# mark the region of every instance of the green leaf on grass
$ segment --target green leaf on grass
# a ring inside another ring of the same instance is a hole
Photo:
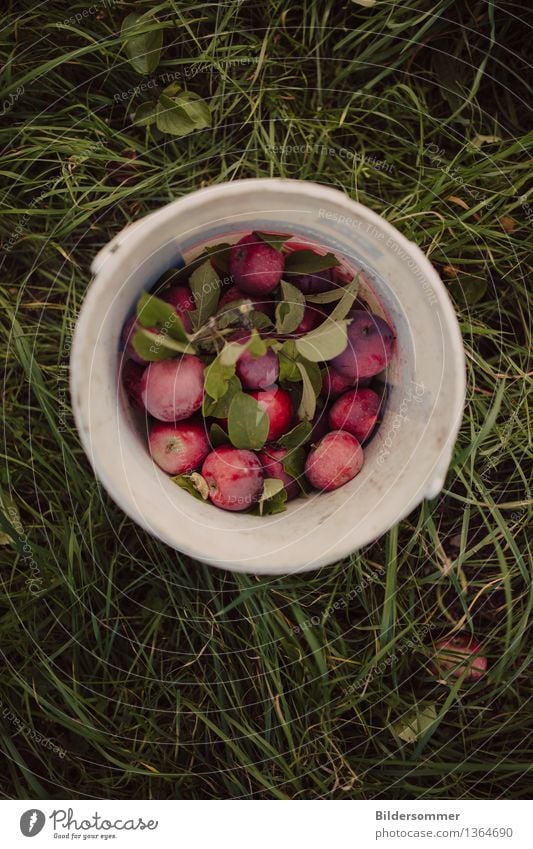
[[[301,355],[313,362],[328,361],[344,351],[347,345],[347,329],[348,321],[335,321],[327,320],[319,327],[299,339],[295,341],[296,348]]]
[[[217,310],[221,287],[221,283],[218,274],[213,267],[210,261],[207,260],[194,270],[189,279],[189,285],[194,298],[196,309],[191,315],[191,319],[196,329],[202,326]]]
[[[144,102],[139,105],[135,113],[134,124],[137,126],[149,126],[156,122],[156,106],[153,102],[150,101]]]
[[[159,64],[163,39],[163,32],[157,21],[150,12],[141,14],[131,13],[124,19],[121,29],[121,34],[128,59],[133,68],[140,74],[147,75],[153,72]],[[159,27],[154,29],[154,24]]]
[[[179,105],[186,113],[193,124],[195,129],[201,129],[210,127],[212,122],[211,112],[208,104],[196,93],[189,91],[184,91],[179,94],[176,100]]]
[[[207,483],[203,477],[197,472],[194,472],[189,475],[184,474],[172,477],[171,480],[196,498],[204,501],[208,499],[209,488]]]
[[[169,97],[175,97],[178,93],[182,91],[182,87],[178,82],[174,81],[164,88],[161,93]]]
[[[394,734],[407,743],[413,743],[435,722],[437,715],[436,705],[432,703],[421,707],[417,707],[402,717],[402,719],[392,725],[391,728]]]
[[[279,334],[288,334],[295,330],[301,322],[304,316],[305,308],[305,299],[301,291],[291,284],[283,280],[281,282],[281,289],[283,298],[276,307],[276,329]]]
[[[322,256],[309,249],[304,249],[289,253],[285,260],[285,271],[289,273],[298,274],[308,274],[317,273],[340,265],[339,260],[331,253]]]
[[[137,303],[136,310],[139,323],[145,328],[157,327],[163,330],[165,334],[180,342],[188,343],[189,340],[181,319],[172,306],[159,298],[146,292],[142,292]]]
[[[281,251],[283,245],[287,240],[291,238],[291,234],[264,233],[264,232],[254,231],[254,234],[271,247],[278,251]]]
[[[305,419],[312,420],[315,414],[316,408],[316,396],[314,388],[307,371],[306,367],[300,362],[298,362],[297,366],[301,374],[303,387],[301,401],[297,412],[299,419]]]
[[[175,97],[170,97],[162,93],[156,106],[156,121],[158,129],[162,132],[178,136],[184,136],[196,130],[211,127],[211,114],[208,105],[197,95],[191,92],[181,92]]]
[[[255,450],[260,450],[265,444],[269,428],[269,418],[265,411],[253,397],[241,392],[234,395],[229,408],[228,419],[228,431],[231,442],[236,448]]]
[[[448,287],[450,294],[457,303],[470,307],[478,303],[484,296],[487,290],[488,283],[486,278],[474,277],[467,277],[459,278],[451,282]]]

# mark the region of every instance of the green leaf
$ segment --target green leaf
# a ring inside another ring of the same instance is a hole
[[[307,359],[313,362],[328,361],[344,351],[347,345],[347,321],[326,321],[320,326],[305,336],[295,341],[298,352]]]
[[[258,237],[263,241],[276,250],[281,251],[283,245],[287,240],[291,238],[290,234],[265,233],[265,232],[254,231],[254,234]]]
[[[204,478],[199,473],[195,472],[190,475],[181,475],[172,477],[171,480],[196,498],[203,501],[207,500],[209,490],[208,485]]]
[[[402,740],[408,743],[413,743],[435,722],[437,715],[436,705],[432,703],[420,708],[418,707],[409,712],[399,721],[391,726],[392,732]]]
[[[253,305],[250,300],[242,299],[226,305],[220,310],[216,317],[217,329],[223,330],[230,326],[234,326],[248,329],[271,330],[274,326],[272,322],[264,313],[253,309]]]
[[[158,129],[162,132],[178,136],[184,136],[196,130],[211,127],[211,113],[207,104],[197,95],[192,92],[182,92],[175,97],[169,97],[163,93],[160,95],[156,110],[156,120]]]
[[[265,355],[267,351],[267,345],[266,343],[259,334],[256,329],[253,329],[249,339],[248,338],[246,347],[249,353],[255,358]]]
[[[289,451],[281,461],[284,471],[293,477],[299,485],[303,478],[306,458],[307,454],[303,447],[298,447]]]
[[[226,274],[230,276],[230,270],[229,263],[231,247],[233,247],[228,243],[222,243],[210,246],[205,249],[206,252],[212,261],[214,261],[217,267]]]
[[[235,373],[235,366],[239,359],[246,350],[247,346],[246,342],[241,343],[237,341],[226,342],[218,358],[222,366],[227,367],[231,367]]]
[[[304,317],[305,307],[305,298],[298,288],[287,282],[282,280],[281,283],[281,288],[283,299],[276,307],[276,329],[279,334],[288,334],[295,330],[299,325]]]
[[[240,341],[227,342],[219,355],[219,359],[222,365],[227,366],[235,366],[238,360],[245,351],[249,351],[255,357],[261,356],[265,354],[267,350],[266,344],[256,331],[258,330],[253,329],[248,339]]]
[[[302,377],[303,388],[301,401],[297,413],[299,418],[312,420],[315,414],[316,408],[316,396],[313,385],[310,379],[306,368],[302,363],[298,362],[297,365]]]
[[[193,345],[189,343],[183,343],[172,339],[167,335],[153,333],[142,327],[137,330],[132,339],[132,345],[137,354],[149,362],[154,362],[163,360],[174,357],[179,353],[195,353],[195,349]]]
[[[322,389],[322,373],[320,367],[317,363],[310,361],[303,357],[299,356],[298,362],[304,365],[316,396],[318,398]]]
[[[227,390],[217,402],[205,393],[202,410],[204,416],[211,416],[217,418],[227,418],[231,403],[235,395],[242,392],[242,387],[238,378],[234,375],[228,382]]]
[[[311,303],[322,304],[327,304],[341,299],[344,293],[344,286],[338,286],[331,290],[314,295],[307,295],[305,300]]]
[[[186,113],[192,122],[195,129],[201,129],[210,127],[212,122],[211,112],[207,103],[196,93],[189,91],[184,91],[176,98],[176,102]]]
[[[161,132],[178,136],[184,136],[191,133],[195,130],[195,126],[185,110],[173,99],[161,94],[156,107],[156,121],[157,127]]]
[[[134,124],[137,126],[149,126],[156,122],[156,105],[152,102],[145,102],[140,104],[135,113]]]
[[[297,365],[298,352],[294,341],[288,339],[281,347],[278,352],[278,356],[280,368],[279,377],[280,382],[289,381],[296,382],[301,380],[301,375]]]
[[[243,316],[251,314],[254,308],[253,302],[250,299],[244,298],[235,301],[231,301],[220,308],[220,312],[224,315],[234,313],[240,315],[241,320]]]
[[[216,448],[221,445],[228,444],[230,440],[228,435],[221,426],[214,422],[210,428],[209,434],[209,438],[210,444],[212,448]]]
[[[196,311],[191,314],[191,319],[195,328],[201,327],[216,312],[220,295],[221,283],[218,275],[209,260],[203,263],[193,271],[189,278],[189,285],[195,301]]]
[[[287,254],[285,261],[285,272],[297,274],[306,274],[317,273],[340,265],[339,260],[331,253],[322,256],[309,249],[303,249]]]
[[[180,92],[182,91],[182,87],[178,82],[174,81],[164,88],[161,93],[171,98],[176,96]]]
[[[452,281],[449,285],[449,292],[456,302],[464,305],[468,307],[476,305],[486,294],[488,282],[486,278],[465,277]]]
[[[277,441],[279,445],[286,448],[290,451],[301,447],[308,442],[312,431],[312,426],[310,422],[306,420],[303,420],[290,431],[280,437]]]
[[[124,19],[121,29],[121,35],[129,62],[138,73],[145,75],[152,73],[158,66],[160,59],[163,40],[163,30],[151,13],[137,14],[132,12]],[[158,27],[154,29],[154,24]]]
[[[235,447],[244,449],[259,450],[265,445],[269,428],[269,419],[267,414],[257,401],[249,395],[241,392],[234,395],[229,408],[228,419],[228,431],[231,442]]]
[[[282,512],[286,509],[285,504],[287,500],[287,492],[282,481],[272,478],[265,478],[262,493],[251,512],[255,515],[270,515]]]
[[[215,401],[219,401],[225,395],[229,388],[229,383],[235,372],[235,368],[234,364],[223,364],[218,356],[205,370],[204,381],[204,391]]]
[[[274,478],[265,478],[261,495],[259,498],[257,503],[259,507],[260,515],[263,515],[265,503],[277,495],[284,490],[284,485],[282,481]]]
[[[359,281],[357,276],[349,285],[345,287],[341,299],[332,311],[327,320],[328,321],[335,321],[344,319],[352,308],[358,292],[359,286]]]
[[[267,315],[257,310],[254,310],[249,313],[248,320],[253,328],[260,330],[272,330],[274,327],[273,322],[269,319]]]
[[[154,295],[142,292],[137,303],[136,310],[139,323],[145,328],[150,328],[155,326],[161,329],[173,339],[187,344],[189,340],[181,319],[172,306]]]

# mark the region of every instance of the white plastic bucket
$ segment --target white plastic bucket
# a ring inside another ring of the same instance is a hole
[[[309,182],[277,179],[253,179],[227,183],[196,191],[169,204],[124,229],[99,252],[92,265],[94,277],[88,289],[74,335],[71,362],[71,389],[75,419],[82,441],[95,472],[115,502],[142,527],[172,547],[209,564],[236,571],[264,574],[281,574],[309,570],[335,562],[382,535],[426,498],[434,498],[442,488],[463,412],[465,389],[465,364],[461,336],[453,308],[439,276],[419,248],[378,215],[339,191]],[[395,326],[398,350],[386,374],[390,394],[381,427],[366,449],[363,470],[352,482],[333,492],[290,502],[285,513],[262,517],[226,512],[197,500],[175,485],[152,461],[122,392],[118,391],[119,337],[126,316],[132,311],[141,290],[151,287],[165,270],[197,255],[205,244],[236,240],[240,234],[254,230],[286,232],[331,250],[355,270],[364,270],[376,297],[374,307],[382,309]]]

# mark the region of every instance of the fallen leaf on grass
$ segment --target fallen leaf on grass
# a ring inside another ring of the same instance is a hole
[[[391,726],[393,733],[406,743],[413,743],[432,725],[435,720],[437,715],[436,707],[433,703],[423,707],[422,709],[416,708],[411,711],[401,720]]]

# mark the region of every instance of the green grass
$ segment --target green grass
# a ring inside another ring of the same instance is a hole
[[[369,10],[347,0],[215,4],[166,0],[155,7],[165,30],[161,64],[150,79],[177,72],[212,105],[214,127],[183,138],[155,136],[132,124],[131,114],[146,96],[117,97],[143,83],[121,52],[120,25],[127,13],[152,7],[150,2],[105,4],[79,24],[57,25],[92,4],[52,2],[42,5],[11,2],[2,19],[2,93],[0,229],[4,252],[1,283],[3,383],[2,494],[15,542],[2,546],[0,741],[5,757],[1,783],[4,797],[74,798],[465,798],[522,797],[531,791],[533,710],[531,613],[531,422],[529,246],[533,200],[527,193],[532,134],[527,122],[527,2],[381,1]],[[191,190],[233,178],[278,175],[313,180],[340,188],[381,214],[426,251],[448,287],[460,319],[468,363],[467,408],[445,490],[377,542],[335,566],[299,577],[260,579],[211,570],[161,545],[127,520],[96,483],[73,428],[67,388],[70,332],[89,280],[90,259],[125,223]],[[460,628],[476,634],[486,649],[491,669],[479,684],[437,684],[429,666],[432,640]],[[391,726],[433,704],[438,719],[414,743],[401,742]],[[272,146],[306,146],[305,153],[279,153]],[[502,139],[472,146],[479,134]],[[38,732],[65,754],[38,742]]]

